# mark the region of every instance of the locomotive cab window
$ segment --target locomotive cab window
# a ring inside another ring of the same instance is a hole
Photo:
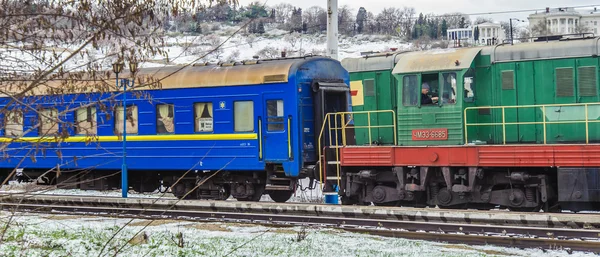
[[[5,117],[5,136],[10,137],[19,137],[23,135],[23,113],[20,111],[10,111]]]
[[[137,106],[134,105],[126,107],[127,115],[125,124],[126,126],[126,134],[138,134],[138,121],[139,123],[138,114],[138,110]],[[123,134],[123,107],[116,107],[115,116],[115,127],[114,129],[116,134]]]
[[[253,101],[235,101],[233,110],[234,112],[234,132],[250,132],[254,131],[254,110]]]
[[[174,105],[170,104],[160,104],[155,108],[157,108],[156,113],[156,124],[157,134],[170,134],[175,132],[174,121]]]
[[[464,96],[463,98],[465,102],[474,102],[475,98],[475,78],[474,74],[475,74],[471,68],[467,73],[464,74],[463,83],[464,81],[463,87],[464,85]]]
[[[76,110],[76,121],[75,119],[76,124],[75,131],[77,135],[97,135],[97,126],[96,107],[83,107]]]
[[[267,100],[267,127],[267,131],[284,131],[284,113],[283,100]]]
[[[57,120],[58,118],[58,113],[57,109],[51,108],[47,109],[43,109],[39,110],[39,132],[38,132],[40,136],[56,135],[58,133],[58,129],[59,125]]]
[[[213,132],[213,106],[212,102],[206,102],[202,103],[194,103],[194,116],[195,132]]]
[[[421,95],[421,105],[437,105],[439,97],[439,87],[438,74],[437,73],[433,74],[422,74]]]
[[[419,89],[419,88],[416,75],[406,75],[408,76],[404,76],[402,85],[403,99],[403,105],[406,106],[414,106],[418,105]]]
[[[456,103],[457,81],[456,77],[456,73],[452,72],[450,73],[443,73],[441,74],[442,82],[442,104],[454,104]]]

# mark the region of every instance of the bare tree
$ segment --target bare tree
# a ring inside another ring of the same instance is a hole
[[[253,44],[256,40],[256,36],[253,34],[248,34],[245,38],[246,42],[252,49],[253,45]]]
[[[415,16],[416,12],[414,8],[412,7],[402,7],[404,8],[400,11],[399,20],[400,31],[398,34],[401,38],[409,39],[411,35],[411,31],[414,23],[413,18]]]
[[[349,35],[353,33],[355,28],[355,17],[353,14],[353,10],[347,5],[343,5],[338,8],[338,25],[339,33],[345,35]]]
[[[460,25],[464,17],[464,23],[467,24],[471,24],[471,22],[469,16],[463,13],[457,12],[455,13],[448,13],[441,16],[441,18],[445,19],[447,22],[448,28],[452,29],[461,27],[460,26]]]
[[[552,35],[552,32],[548,30],[548,28],[547,24],[545,20],[542,20],[535,24],[531,27],[531,35],[534,36],[545,36]]]
[[[290,4],[286,3],[283,3],[276,5],[273,7],[275,10],[275,22],[280,24],[284,24],[290,22],[291,17],[294,6]]]
[[[394,7],[389,8],[385,8],[377,15],[376,20],[377,23],[380,28],[379,32],[384,34],[391,35],[397,35],[397,29],[400,25],[401,10]]]
[[[297,43],[300,42],[301,38],[301,36],[299,33],[295,32],[288,34],[286,34],[283,38],[285,42],[289,43],[291,45],[292,49],[294,49]]]
[[[325,9],[318,6],[314,6],[307,9],[303,13],[303,19],[307,26],[307,32],[312,34],[316,33],[320,33],[326,31],[327,23],[327,13]]]
[[[473,25],[477,25],[485,23],[493,23],[494,21],[493,19],[489,17],[488,17],[481,16],[477,17],[473,23]]]
[[[581,22],[576,25],[574,29],[574,33],[583,33],[592,32],[590,28],[582,23]]]

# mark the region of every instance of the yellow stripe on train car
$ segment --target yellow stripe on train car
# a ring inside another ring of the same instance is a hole
[[[127,141],[184,141],[207,140],[253,140],[258,139],[257,133],[245,133],[243,134],[192,134],[170,135],[127,135]],[[73,136],[63,139],[52,137],[32,137],[14,138],[0,137],[0,142],[4,143],[11,142],[86,142],[122,142],[122,136]]]

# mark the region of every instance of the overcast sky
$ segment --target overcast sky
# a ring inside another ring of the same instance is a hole
[[[360,7],[364,7],[369,11],[376,13],[387,7],[401,7],[405,6],[414,7],[417,13],[433,13],[440,14],[452,12],[475,13],[501,11],[510,11],[530,9],[543,9],[547,7],[553,8],[592,5],[598,5],[600,8],[600,1],[596,0],[502,0],[417,0],[413,1],[401,0],[338,0],[338,6],[349,5],[355,13]],[[282,3],[288,3],[305,9],[312,6],[320,6],[325,8],[328,0],[260,0],[258,2],[265,3],[270,6]],[[529,14],[534,12],[518,12],[520,13],[502,14],[497,14],[483,15],[492,18],[497,21],[504,20],[511,18],[526,19]],[[246,5],[257,0],[239,0],[240,5]],[[474,20],[475,16],[470,18]]]

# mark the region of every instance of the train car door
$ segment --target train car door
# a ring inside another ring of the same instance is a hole
[[[283,95],[279,93],[268,93],[263,95],[263,121],[261,126],[264,156],[263,157],[264,161],[271,162],[279,162],[288,160],[289,156],[289,141],[287,132],[288,128],[287,119],[285,114],[284,101]]]

